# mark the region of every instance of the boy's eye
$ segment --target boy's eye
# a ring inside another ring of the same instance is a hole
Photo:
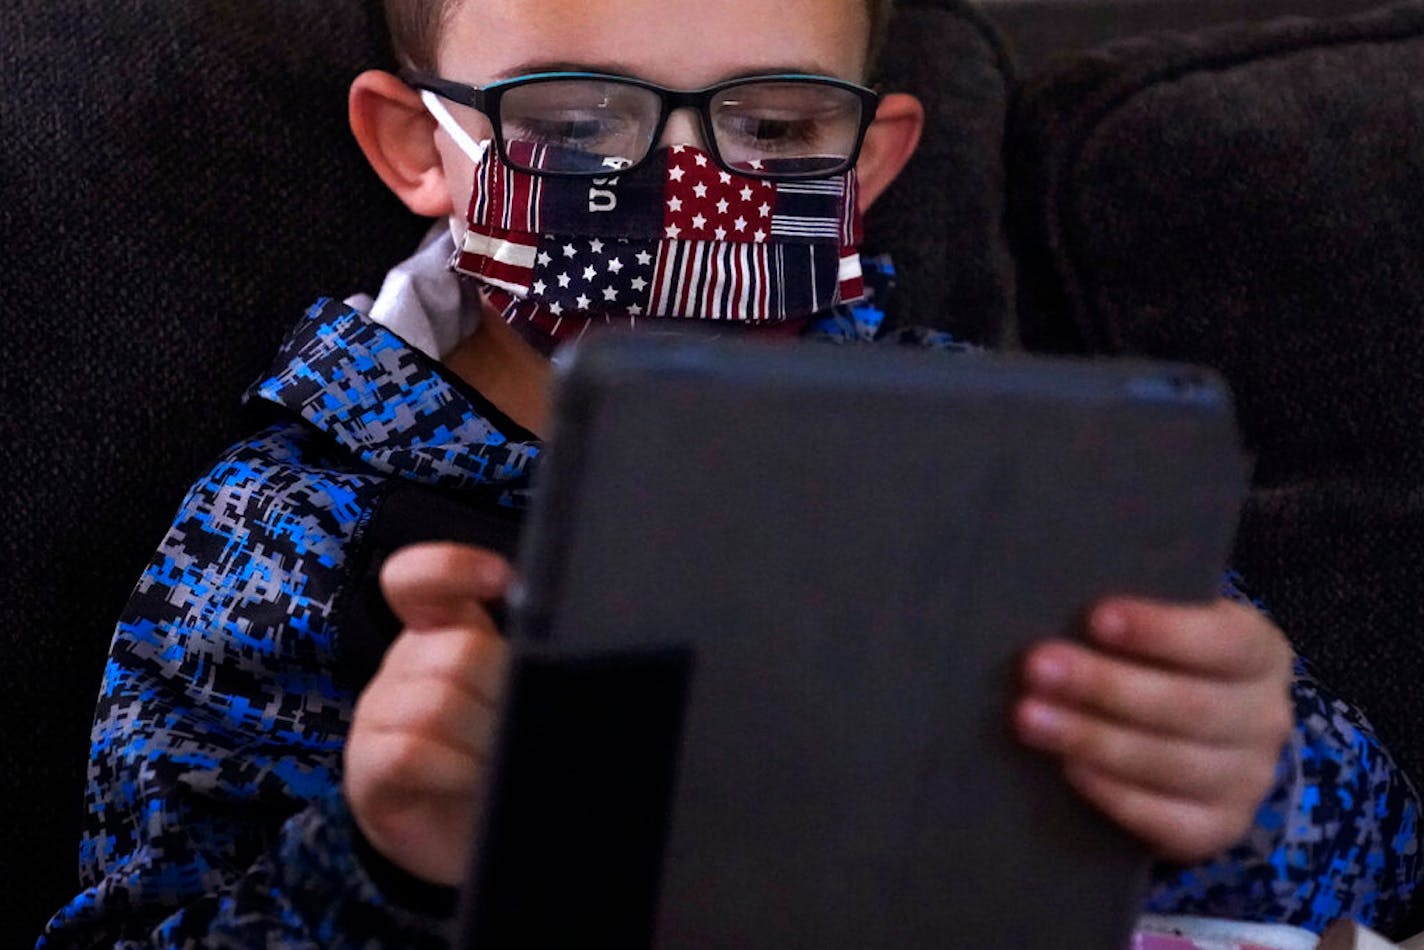
[[[605,146],[621,144],[625,124],[612,117],[604,116],[583,116],[575,115],[507,116],[503,121],[505,138],[543,144],[603,152]]]
[[[506,130],[517,129],[520,137],[544,141],[575,142],[596,139],[607,132],[606,124],[596,119],[581,119],[573,117],[531,117],[519,117],[512,121],[506,120]]]
[[[771,150],[802,145],[812,145],[821,137],[816,120],[800,118],[786,118],[771,116],[740,115],[724,117],[718,127],[719,135],[727,135],[740,144],[763,147]]]
[[[859,131],[861,103],[855,95],[843,89],[808,83],[766,82],[733,87],[722,93],[712,104],[712,114],[719,148],[725,160],[740,166],[761,159],[817,157],[832,158],[847,155],[853,150]]]
[[[657,118],[658,100],[656,93],[626,84],[584,79],[533,82],[513,89],[505,95],[501,105],[502,132],[506,140],[519,140],[604,155],[628,155],[635,144],[645,137]]]

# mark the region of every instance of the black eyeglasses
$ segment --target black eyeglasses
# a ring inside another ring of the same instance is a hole
[[[498,154],[508,165],[539,176],[592,177],[633,169],[648,160],[673,109],[695,108],[701,122],[709,152],[722,169],[749,177],[781,180],[829,177],[853,167],[880,97],[873,90],[835,78],[796,74],[782,74],[736,79],[691,91],[673,90],[631,77],[581,72],[550,72],[522,76],[477,87],[413,70],[401,71],[407,84],[480,111],[491,121]]]

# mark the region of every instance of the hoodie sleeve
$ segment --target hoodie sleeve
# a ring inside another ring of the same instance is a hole
[[[1298,658],[1291,690],[1296,722],[1278,763],[1275,784],[1258,811],[1254,826],[1245,840],[1213,860],[1187,868],[1162,865],[1155,869],[1148,909],[1156,913],[1187,914],[1288,924],[1320,932],[1340,917],[1348,917],[1386,934],[1403,923],[1424,870],[1419,837],[1420,798],[1405,773],[1397,766],[1363,714],[1328,690],[1312,673],[1306,661]],[[1239,579],[1231,574],[1224,585],[1226,594],[1244,600]]]
[[[453,892],[406,878],[363,845],[340,792],[341,753],[355,696],[337,680],[334,614],[343,594],[346,559],[381,482],[315,458],[317,437],[298,425],[277,426],[229,452],[191,491],[167,537],[142,577],[115,631],[93,727],[80,863],[84,891],[54,917],[41,946],[202,947],[439,945]]]

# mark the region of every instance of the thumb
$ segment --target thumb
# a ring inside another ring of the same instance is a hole
[[[491,551],[451,542],[433,542],[414,545],[399,550],[386,561],[380,572],[381,589],[392,611],[407,629],[431,629],[458,626],[494,626],[487,608],[504,600],[513,579],[513,571],[505,558]]]

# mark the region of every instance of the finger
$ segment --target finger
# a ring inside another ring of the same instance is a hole
[[[402,689],[419,689],[422,682],[447,682],[486,706],[496,706],[502,696],[507,675],[508,652],[505,640],[486,630],[457,628],[402,633],[392,644],[383,658],[379,675],[371,686],[400,683]]]
[[[424,739],[482,760],[490,747],[497,719],[494,704],[484,697],[472,694],[456,683],[448,680],[378,678],[361,696],[353,719],[363,738],[388,733],[403,734]]]
[[[462,879],[474,838],[473,832],[484,775],[482,764],[469,754],[429,738],[396,732],[363,734],[360,742],[346,744],[343,788],[355,822],[375,849],[415,876],[438,884],[455,885]]]
[[[1269,676],[1288,679],[1292,651],[1281,632],[1256,609],[1222,599],[1207,605],[1171,604],[1117,596],[1098,603],[1090,612],[1086,626],[1090,639],[1116,652],[1147,660],[1168,668],[1221,679],[1246,680]]]
[[[381,589],[392,611],[406,627],[421,629],[467,625],[494,628],[485,606],[504,599],[514,574],[506,559],[491,551],[448,542],[437,542],[410,546],[397,551],[383,565],[380,575]]]
[[[415,800],[426,795],[445,796],[475,796],[480,790],[486,757],[432,736],[392,730],[374,730],[363,735],[361,742],[347,745],[345,769],[349,775],[361,775],[367,780],[359,785],[360,806],[374,805],[380,797]]]
[[[1248,831],[1254,816],[1254,811],[1236,812],[1199,801],[1160,794],[1084,766],[1068,766],[1064,772],[1066,780],[1080,794],[1118,824],[1147,843],[1159,859],[1182,864],[1192,864],[1213,857],[1242,839]]]
[[[1269,789],[1280,749],[1256,745],[1233,747],[1206,745],[1187,740],[1137,731],[1110,721],[1034,699],[1026,699],[1015,709],[1015,724],[1021,739],[1029,746],[1061,756],[1072,766],[1087,767],[1133,786],[1164,795],[1201,800],[1235,801],[1253,807]]]
[[[1232,745],[1275,739],[1283,741],[1290,724],[1286,689],[1274,689],[1268,682],[1258,687],[1170,671],[1066,642],[1049,642],[1035,647],[1024,658],[1024,678],[1031,695],[1140,730],[1209,744]]]

